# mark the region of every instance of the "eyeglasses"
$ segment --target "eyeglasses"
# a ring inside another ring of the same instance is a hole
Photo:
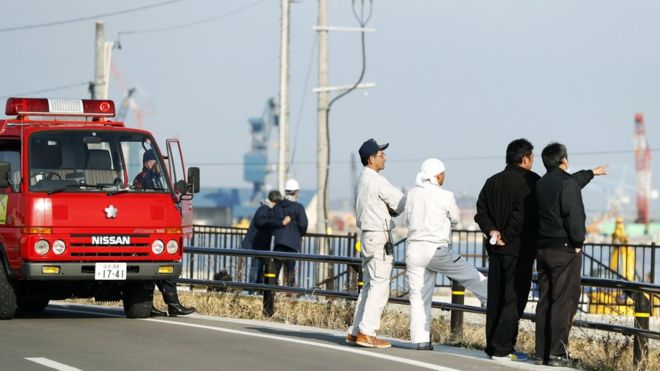
[[[374,157],[378,157],[385,158],[385,153],[382,153],[374,155]]]

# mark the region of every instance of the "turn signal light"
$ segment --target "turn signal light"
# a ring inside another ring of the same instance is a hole
[[[52,232],[52,228],[50,227],[26,227],[22,228],[23,233],[28,234],[51,234]]]
[[[60,266],[42,266],[42,274],[59,274],[60,272]]]
[[[158,273],[161,274],[170,274],[174,272],[174,267],[172,266],[160,266],[158,270]]]

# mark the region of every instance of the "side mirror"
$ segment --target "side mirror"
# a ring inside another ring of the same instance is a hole
[[[188,186],[189,186],[192,193],[199,193],[200,189],[200,171],[198,167],[189,167],[188,170]]]
[[[4,188],[9,186],[10,184],[9,180],[10,168],[10,163],[8,162],[0,162],[0,188]]]
[[[175,191],[180,194],[183,195],[187,194],[189,190],[188,189],[188,184],[183,180],[178,180],[174,185]]]

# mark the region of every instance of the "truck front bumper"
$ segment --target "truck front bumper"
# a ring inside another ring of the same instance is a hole
[[[74,263],[70,262],[25,262],[23,271],[27,280],[47,280],[82,281],[95,280],[95,262]],[[181,273],[182,267],[182,262],[127,262],[126,273],[126,280],[150,280],[173,279],[178,278]],[[172,273],[158,273],[164,267],[171,267]],[[48,271],[52,271],[52,267],[59,267],[59,273],[43,273]]]

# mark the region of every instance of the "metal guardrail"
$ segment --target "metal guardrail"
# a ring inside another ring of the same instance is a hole
[[[635,316],[635,325],[648,325],[649,317],[660,311],[660,297],[655,284],[658,280],[655,273],[660,267],[660,262],[656,258],[657,245],[586,243],[583,247],[582,277],[583,281],[579,310],[590,313]],[[332,264],[322,261],[303,260],[297,264],[296,275],[297,289],[320,293],[319,287],[323,287],[327,292],[341,292],[334,289],[340,288],[348,292],[357,291],[360,265],[359,254],[354,247],[359,238],[356,234],[340,235],[310,234],[302,238],[302,255],[318,255],[340,259]],[[247,265],[256,250],[249,250],[252,255],[239,253],[222,255],[200,250],[191,251],[184,255],[184,275],[182,281],[191,280],[213,281],[213,274],[222,271],[236,281],[248,282]],[[243,228],[207,226],[194,226],[193,238],[189,241],[190,245],[215,249],[223,248],[236,251],[247,230]],[[487,255],[483,245],[483,233],[475,230],[454,230],[452,234],[452,247],[470,263],[483,272],[487,272]],[[395,244],[394,255],[395,262],[391,283],[392,302],[403,300],[409,289],[403,261],[407,242],[404,238]],[[632,334],[630,328],[624,326],[576,321],[576,326],[613,331],[628,335]],[[635,360],[639,360],[647,338],[640,335],[635,337]],[[633,256],[634,275],[637,282],[625,281],[624,273],[630,277],[630,267],[623,264]],[[451,282],[448,277],[438,273],[436,287],[451,287]],[[530,302],[538,301],[538,286],[534,283],[530,292]],[[624,255],[617,258],[615,251],[626,251]],[[455,310],[451,313],[453,325],[455,313],[463,313]],[[636,287],[646,294],[635,294]],[[234,282],[234,286],[250,284]],[[637,315],[640,310],[645,311],[641,317]],[[462,314],[456,316],[462,323]],[[296,259],[300,260],[301,255],[296,253]],[[477,307],[474,312],[482,312]]]
[[[652,311],[648,295],[655,294],[660,294],[660,286],[649,283],[589,277],[582,277],[582,286],[587,286],[618,289],[638,294],[634,296],[636,313],[634,327],[579,320],[574,321],[574,326],[618,333],[625,335],[634,336],[634,364],[641,362],[648,352],[647,339],[660,340],[660,332],[648,330],[648,320]],[[318,263],[344,264],[361,270],[361,259],[352,257],[325,255],[234,249],[222,249],[190,246],[185,248],[186,254],[195,254],[274,259],[288,259]],[[357,299],[358,294],[354,292],[321,289],[316,287],[293,287],[265,284],[246,283],[221,280],[205,280],[189,278],[180,278],[179,283],[216,287],[232,287],[244,290],[261,290],[265,292],[282,291],[308,295],[332,297],[353,300]],[[487,309],[466,305],[433,301],[431,307],[456,313],[468,312],[485,314]],[[458,324],[452,317],[452,335],[462,332],[462,316]],[[401,304],[409,304],[408,298],[390,297],[389,302]],[[394,267],[405,270],[405,262],[395,260]],[[523,319],[535,321],[535,315],[531,313],[524,313]],[[460,326],[460,332],[456,330],[454,326]],[[263,301],[266,303],[266,294]]]

